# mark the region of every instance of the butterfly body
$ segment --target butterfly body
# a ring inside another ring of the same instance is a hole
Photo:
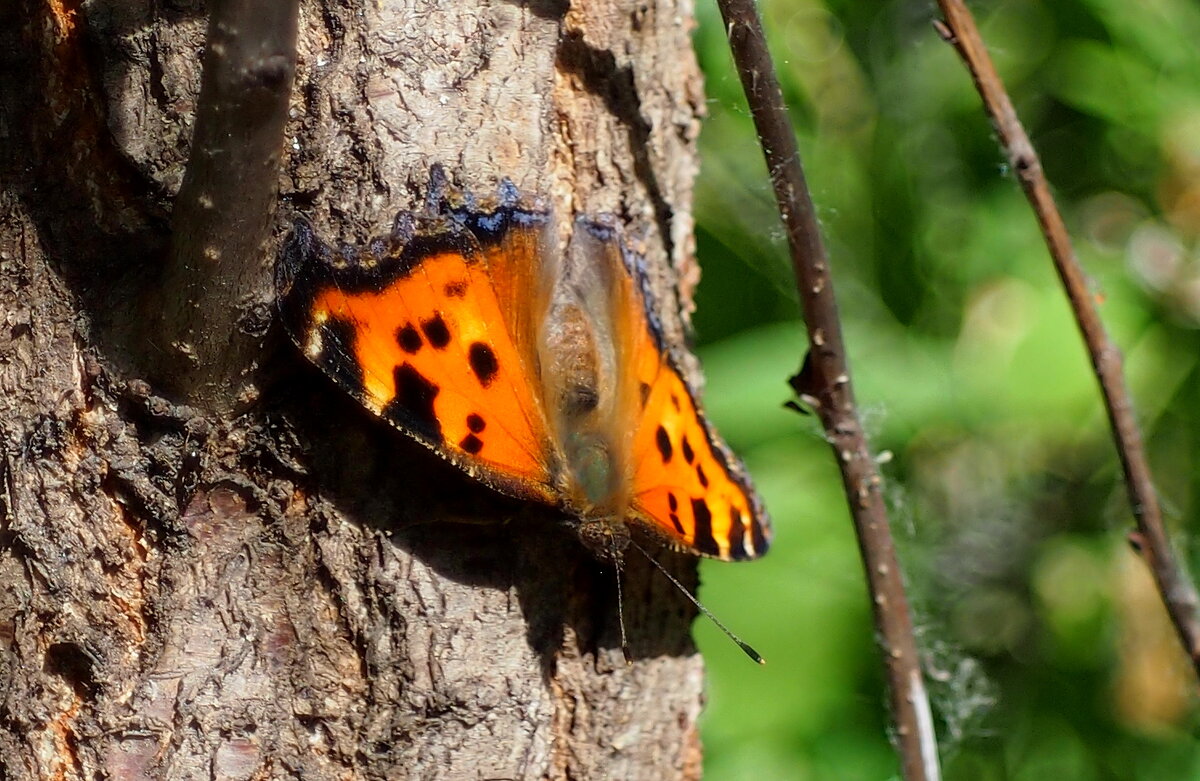
[[[423,213],[401,212],[390,234],[360,250],[329,248],[303,222],[296,224],[276,271],[284,325],[308,358],[370,410],[470,474],[503,493],[557,507],[576,522],[581,541],[601,559],[619,561],[634,524],[679,549],[726,560],[762,556],[769,542],[769,523],[741,465],[707,423],[658,326],[642,257],[628,248],[613,218],[576,217],[561,251],[558,226],[547,209],[524,200],[507,184],[493,203],[443,197]]]

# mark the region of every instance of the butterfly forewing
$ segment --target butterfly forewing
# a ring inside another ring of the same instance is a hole
[[[418,219],[416,233],[377,252],[344,259],[319,246],[299,225],[289,248],[292,281],[284,302],[284,318],[292,335],[311,360],[371,410],[474,475],[508,493],[548,500],[550,475],[545,459],[544,423],[524,353],[503,315],[514,308],[511,302],[500,300],[496,291],[515,290],[492,284],[486,259],[473,235],[449,220]]]
[[[770,524],[742,466],[708,422],[662,336],[644,271],[639,265],[640,258],[625,251],[624,258],[635,304],[628,308],[630,338],[626,362],[637,379],[634,416],[637,422],[632,448],[632,477],[631,502],[633,515],[675,544],[696,554],[730,560],[754,558],[765,554],[770,540]]]
[[[718,558],[740,560],[764,555],[769,543],[769,524],[750,486],[740,464],[703,418],[687,386],[673,364],[664,364],[649,392],[646,409],[635,440],[634,512],[654,521],[695,553]]]

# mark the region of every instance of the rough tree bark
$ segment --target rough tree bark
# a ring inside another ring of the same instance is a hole
[[[240,333],[261,345],[257,367],[237,378],[240,409],[219,415],[204,397],[167,395],[159,330],[173,202],[183,179],[199,91],[208,10],[199,2],[15,0],[0,7],[0,657],[0,778],[697,778],[701,768],[696,723],[702,700],[702,665],[688,634],[694,611],[643,561],[628,562],[625,609],[635,663],[625,667],[617,638],[614,583],[559,520],[499,498],[398,437],[309,370],[269,324],[270,289],[239,290]],[[279,177],[280,199],[270,242],[246,261],[265,271],[295,213],[308,214],[323,235],[360,241],[387,228],[395,210],[416,204],[432,162],[442,162],[461,185],[487,193],[501,176],[550,197],[559,211],[615,212],[646,235],[670,332],[680,337],[694,280],[690,212],[702,87],[690,46],[689,0],[481,0],[477,2],[394,1],[374,3],[305,2],[301,8],[296,76]],[[694,561],[663,555],[672,572],[694,585]]]

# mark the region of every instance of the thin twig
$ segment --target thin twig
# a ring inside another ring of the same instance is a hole
[[[1121,354],[1103,327],[1084,274],[1075,255],[1064,222],[1054,202],[1039,159],[1019,119],[990,58],[969,10],[961,0],[938,0],[946,21],[936,23],[939,34],[952,44],[968,68],[1026,197],[1031,203],[1090,356],[1099,383],[1122,467],[1138,532],[1130,538],[1150,567],[1164,604],[1196,672],[1200,676],[1200,620],[1197,616],[1196,588],[1177,565],[1163,523],[1161,511],[1123,375]]]
[[[881,492],[881,480],[864,436],[853,393],[826,251],[822,243],[790,120],[753,0],[718,0],[727,29],[733,56],[753,116],[788,239],[798,289],[811,343],[802,372],[793,379],[793,387],[813,406],[820,417],[840,467],[872,599],[873,617],[886,665],[897,747],[906,781],[935,781],[940,778],[936,738],[920,667],[906,594]]]
[[[195,130],[184,180],[174,206],[171,249],[161,283],[160,317],[150,338],[160,347],[158,374],[174,390],[195,403],[223,412],[235,407],[250,365],[261,351],[259,328],[252,303],[256,297],[266,299],[271,275],[261,256],[277,200],[279,165],[295,67],[298,0],[214,0],[211,7],[201,89],[197,105]]]

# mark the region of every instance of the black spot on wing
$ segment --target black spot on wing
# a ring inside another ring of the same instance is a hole
[[[667,494],[669,510],[669,518],[678,533],[683,536],[685,532],[678,515],[679,502],[673,491]]]
[[[712,532],[712,519],[711,512],[706,501],[701,498],[691,500],[691,504],[695,523],[695,537],[693,541],[693,546],[702,553],[717,555],[720,551]]]
[[[318,329],[321,350],[316,362],[339,383],[350,388],[361,389],[363,384],[362,369],[355,358],[354,348],[356,337],[356,330],[350,322],[336,317],[325,321]]]
[[[394,372],[396,395],[383,411],[384,416],[435,442],[440,442],[442,438],[441,427],[434,410],[434,400],[441,389],[430,381],[407,362],[397,367]]]
[[[445,284],[444,288],[444,292],[448,297],[461,298],[465,296],[467,288],[467,280],[456,280]]]
[[[435,313],[434,317],[421,322],[421,329],[429,341],[430,345],[436,349],[443,349],[449,344],[451,337],[449,329],[440,313]]]
[[[703,469],[702,465],[697,464],[695,468],[697,477],[702,487],[708,488],[709,484],[709,481],[706,474]]]
[[[423,341],[420,334],[417,330],[411,323],[408,323],[397,330],[396,336],[397,342],[402,349],[407,353],[414,354],[419,351],[423,345]]]
[[[639,383],[640,406],[644,409],[647,403],[651,388],[651,386],[644,382]]]
[[[751,536],[756,557],[761,556],[767,551],[769,544],[764,535],[762,524],[756,521],[752,521],[750,525],[751,531]]]
[[[459,442],[459,447],[466,452],[472,454],[477,454],[482,450],[484,442],[474,434],[469,434]]]
[[[688,464],[692,464],[694,462],[695,454],[685,434],[682,439],[682,451],[684,458]]]
[[[742,522],[739,511],[735,508],[731,508],[730,513],[730,557],[735,560],[741,560],[749,557],[744,545],[744,534],[745,528]]]
[[[659,425],[656,431],[656,446],[664,463],[668,463],[672,459],[673,450],[669,436],[664,427]]]
[[[486,426],[486,421],[479,415],[471,412],[468,416],[466,421],[469,429],[472,433],[479,433],[483,431]]]
[[[474,373],[483,387],[488,387],[497,373],[499,366],[495,354],[487,344],[480,342],[475,342],[470,345],[468,356],[470,365]]]

